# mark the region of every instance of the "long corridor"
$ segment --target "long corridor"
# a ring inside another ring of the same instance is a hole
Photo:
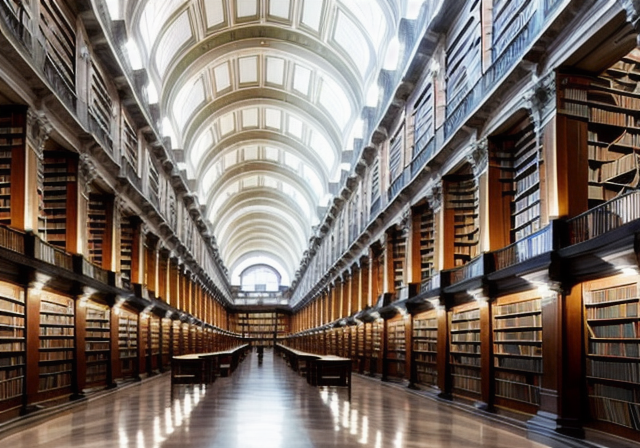
[[[1,440],[4,447],[19,448],[70,448],[74,447],[121,448],[290,448],[366,447],[381,448],[421,447],[438,448],[443,447],[540,448],[547,446],[532,441],[517,433],[437,402],[386,387],[381,384],[354,376],[352,400],[348,401],[347,391],[339,388],[314,388],[288,368],[282,359],[274,358],[273,351],[266,351],[262,363],[253,352],[230,378],[220,378],[209,387],[175,386],[173,392],[167,375],[95,400],[65,412],[50,420]]]

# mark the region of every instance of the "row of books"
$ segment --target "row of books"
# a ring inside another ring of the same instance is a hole
[[[515,182],[516,190],[516,194],[518,195],[527,190],[535,185],[539,184],[539,171],[535,171],[523,178]]]
[[[39,379],[39,391],[43,391],[65,387],[69,387],[71,384],[71,373],[61,373],[56,375],[48,375]]]
[[[14,356],[4,356],[0,357],[0,369],[11,367],[19,366],[25,363],[25,359],[24,355],[16,355]]]
[[[638,329],[637,331],[638,324],[635,322],[630,322],[618,324],[606,325],[593,325],[594,321],[591,321],[591,325],[588,326],[590,332],[594,337],[601,338],[638,338]]]
[[[636,342],[604,342],[592,340],[589,341],[589,354],[605,356],[615,356],[635,358],[640,358],[640,344]]]
[[[535,344],[514,344],[506,343],[504,344],[494,344],[494,353],[499,354],[517,355],[524,356],[542,356],[542,349],[541,345]]]
[[[622,300],[634,299],[638,297],[637,290],[637,284],[632,284],[606,289],[592,291],[586,294],[585,295],[585,304],[594,304]]]
[[[542,373],[543,369],[542,359],[529,357],[529,358],[494,356],[494,367],[538,373]]]
[[[415,353],[415,357],[414,359],[417,364],[424,363],[428,363],[433,364],[437,362],[437,357],[435,352],[431,353],[419,353],[413,352]]]
[[[525,402],[538,405],[540,402],[540,386],[526,384],[498,379],[496,377],[495,382],[495,395],[499,397]]]
[[[480,318],[480,311],[479,309],[475,309],[473,310],[462,312],[456,312],[452,314],[452,322],[457,322],[465,320],[476,320]]]
[[[19,376],[19,377],[6,380],[7,381],[0,380],[0,400],[6,400],[22,395],[23,392],[24,376]]]
[[[0,370],[0,381],[4,381],[16,378],[22,377],[24,374],[24,370],[23,366],[20,366],[20,367],[12,369],[8,369]]]
[[[541,209],[539,201],[531,207],[521,212],[514,213],[514,227],[518,228],[529,222],[540,218],[540,211]]]
[[[620,112],[614,112],[594,107],[589,107],[589,112],[588,119],[592,122],[622,127],[631,127],[633,128],[638,126],[638,121],[635,116]]]
[[[639,157],[636,153],[631,153],[611,162],[603,164],[600,169],[600,179],[595,179],[596,183],[598,181],[604,182],[611,181],[617,177],[635,170],[638,168],[639,162]]]
[[[9,319],[13,318],[13,316],[7,316],[2,314],[2,311],[6,311],[19,314],[24,314],[24,303],[17,303],[12,301],[0,299],[0,323],[10,325],[13,323]]]
[[[62,339],[40,339],[39,344],[40,349],[58,348],[74,348],[74,338],[64,338]]]
[[[12,339],[19,338],[23,338],[25,335],[25,331],[24,327],[0,326],[0,340],[3,338],[8,338]]]
[[[481,381],[479,377],[475,378],[467,376],[461,376],[456,374],[452,374],[453,384],[453,388],[459,390],[467,391],[478,394],[481,392]]]
[[[57,351],[39,351],[39,361],[54,361],[73,360],[74,356],[73,355],[73,351],[69,350],[61,350]]]
[[[633,302],[629,303],[622,303],[604,307],[587,307],[586,311],[587,319],[605,319],[631,317],[638,317],[638,302]]]
[[[16,342],[18,341],[8,342],[0,340],[0,352],[15,352],[24,351],[25,349],[25,343],[23,342]]]
[[[86,376],[86,380],[87,384],[89,384],[106,381],[107,377],[107,364],[98,364],[87,367]]]
[[[636,389],[625,388],[607,384],[599,383],[595,383],[591,385],[591,395],[596,396],[614,399],[616,400],[640,403],[640,391]]]
[[[514,206],[514,212],[517,213],[539,202],[540,200],[540,190],[536,188],[536,190],[525,196],[515,201]]]
[[[452,353],[451,358],[451,365],[460,365],[469,366],[480,367],[481,363],[481,358],[477,356],[468,356],[457,354]]]
[[[40,324],[45,325],[61,325],[74,326],[74,315],[46,314],[40,314]]]
[[[62,303],[56,303],[42,300],[40,308],[41,313],[49,313],[58,314],[73,315],[74,313],[73,300],[65,301]]]
[[[453,344],[450,348],[451,353],[459,353],[476,354],[480,354],[480,345],[478,344]]]
[[[460,342],[480,342],[480,332],[467,332],[463,333],[451,333],[451,341],[455,343]]]
[[[609,148],[597,145],[589,144],[588,147],[588,157],[590,160],[602,162],[609,162],[614,161],[618,159],[624,155],[624,153],[609,150]],[[598,182],[597,178],[592,180]]]
[[[640,383],[640,364],[635,362],[616,362],[593,359],[586,359],[587,375],[593,377],[636,383]]]
[[[607,398],[591,396],[589,401],[595,418],[631,428],[636,430],[640,430],[640,404],[625,402],[627,401],[619,401]]]
[[[132,349],[126,350],[120,349],[119,352],[119,358],[122,359],[134,358],[138,356],[137,349]]]
[[[538,327],[542,325],[542,317],[540,313],[536,314],[531,314],[527,315],[504,318],[498,318],[494,319],[494,327],[497,329],[513,328],[522,327]]]
[[[437,339],[438,335],[438,333],[437,329],[414,329],[413,334],[413,338],[418,338]]]
[[[109,341],[105,341],[90,341],[85,344],[86,351],[102,351],[109,350],[111,345]]]
[[[542,330],[528,330],[526,331],[498,331],[494,332],[494,341],[542,341]]]
[[[69,362],[68,363],[56,364],[41,364],[39,367],[39,374],[42,376],[50,374],[53,374],[65,372],[71,372],[73,368],[73,364]]]
[[[87,352],[86,361],[88,363],[105,362],[110,360],[110,354],[106,351],[89,351]]]

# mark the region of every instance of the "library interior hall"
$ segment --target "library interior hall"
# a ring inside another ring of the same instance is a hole
[[[0,0],[0,445],[15,448],[204,448],[418,448],[640,448],[640,0]]]

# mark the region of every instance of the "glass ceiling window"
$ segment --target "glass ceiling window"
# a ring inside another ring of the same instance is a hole
[[[369,37],[373,42],[377,50],[387,33],[387,25],[385,15],[377,1],[369,0],[348,0],[342,2],[360,22],[365,28]]]
[[[264,265],[254,265],[244,270],[240,276],[241,278],[241,290],[249,292],[258,292],[262,291],[271,292],[277,292],[280,287],[280,280],[281,278],[278,272],[270,266]]]
[[[141,15],[139,23],[139,28],[148,54],[163,26],[169,18],[179,7],[185,3],[184,0],[154,0],[147,3],[144,10]]]
[[[355,23],[343,12],[339,11],[337,16],[335,32],[333,37],[336,42],[349,56],[359,71],[363,80],[369,71],[369,66],[371,57],[369,44],[367,39]]]
[[[192,31],[188,11],[184,11],[170,26],[163,35],[158,45],[156,52],[156,64],[159,74],[163,76],[170,62],[174,57],[180,48],[192,38]]]

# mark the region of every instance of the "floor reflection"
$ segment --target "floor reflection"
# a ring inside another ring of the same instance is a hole
[[[31,429],[2,440],[2,445],[14,448],[90,447],[109,448],[325,448],[335,447],[412,448],[422,447],[439,448],[464,446],[470,448],[540,448],[545,446],[442,404],[386,387],[378,382],[354,376],[351,402],[344,388],[313,388],[270,351],[266,351],[260,364],[256,354],[249,356],[231,377],[219,379],[210,386],[175,386],[172,392],[168,376],[157,378],[64,413]]]

